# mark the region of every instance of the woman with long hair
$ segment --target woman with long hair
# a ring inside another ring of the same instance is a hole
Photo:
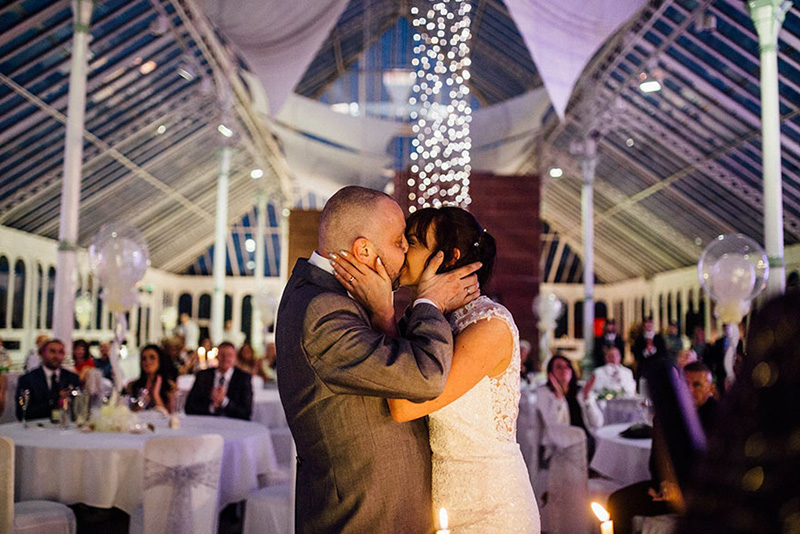
[[[168,376],[169,363],[165,354],[157,345],[146,345],[140,352],[140,377],[128,385],[127,393],[133,397],[142,398],[144,409],[155,409],[167,412],[171,412],[171,402],[176,388],[175,384]]]
[[[537,407],[544,419],[546,424],[565,424],[575,426],[583,429],[587,437],[587,452],[590,459],[593,455],[596,444],[592,433],[603,424],[603,416],[591,391],[594,381],[594,376],[581,388],[578,384],[577,374],[574,369],[571,361],[564,355],[557,353],[550,358],[546,367],[548,382],[537,389]]]

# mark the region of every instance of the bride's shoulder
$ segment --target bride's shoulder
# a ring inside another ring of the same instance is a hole
[[[485,296],[481,296],[463,307],[455,311],[451,317],[451,325],[458,330],[462,330],[469,326],[479,322],[491,322],[492,319],[501,319],[507,323],[513,328],[515,324],[512,316],[507,308]]]

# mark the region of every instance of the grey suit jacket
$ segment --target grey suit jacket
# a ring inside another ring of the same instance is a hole
[[[430,533],[433,529],[431,494],[431,454],[425,420],[401,423],[392,421],[385,398],[405,398],[421,402],[438,396],[444,387],[452,356],[452,334],[448,322],[435,306],[421,303],[412,310],[404,337],[394,339],[373,331],[366,310],[350,298],[333,276],[301,259],[296,265],[282,297],[277,316],[276,335],[278,385],[282,403],[297,447],[296,533]]]

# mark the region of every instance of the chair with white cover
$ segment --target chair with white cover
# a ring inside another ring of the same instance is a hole
[[[0,436],[0,532],[18,534],[76,534],[76,519],[72,510],[64,504],[49,501],[37,500],[14,503],[15,450],[13,440]]]
[[[152,438],[145,443],[144,458],[144,497],[142,511],[135,511],[131,519],[131,532],[142,532],[146,534],[158,534],[168,532],[172,534],[213,534],[217,531],[218,493],[222,455],[224,442],[220,435],[205,435],[196,437]]]
[[[529,414],[527,425],[521,431],[520,442],[528,467],[532,485],[539,505],[543,533],[587,533],[590,524],[587,513],[575,513],[581,511],[588,512],[588,472],[586,446],[586,437],[582,429],[568,425],[547,425],[538,409],[533,409]]]
[[[270,485],[251,492],[245,506],[245,516],[243,528],[243,534],[286,534],[293,532],[294,508],[294,494],[296,470],[295,466],[296,450],[289,428],[270,429],[274,448],[279,467],[286,473],[284,481],[270,475]]]

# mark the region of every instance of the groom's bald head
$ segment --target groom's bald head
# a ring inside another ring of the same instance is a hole
[[[379,191],[358,186],[349,186],[341,189],[332,196],[325,205],[320,219],[319,228],[318,244],[320,253],[333,252],[350,249],[354,241],[360,237],[374,239],[375,226],[388,206],[399,207],[391,197]]]
[[[318,252],[324,255],[346,251],[357,261],[374,268],[379,257],[393,282],[397,286],[400,271],[405,261],[405,256],[408,246],[405,236],[405,220],[402,209],[392,198],[381,192],[357,186],[348,186],[337,192],[326,204],[320,218]]]

